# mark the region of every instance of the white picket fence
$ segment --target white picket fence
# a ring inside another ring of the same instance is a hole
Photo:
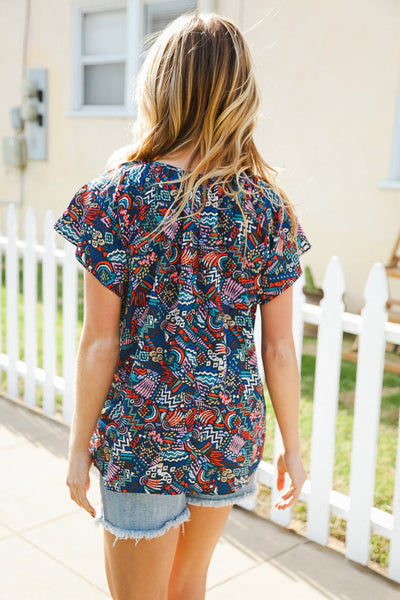
[[[339,258],[334,256],[328,264],[323,283],[324,297],[319,306],[306,303],[302,290],[304,275],[294,284],[293,329],[297,356],[300,370],[303,339],[303,324],[308,323],[318,325],[315,383],[314,391],[310,478],[303,486],[300,499],[308,504],[306,537],[324,546],[328,542],[331,514],[346,520],[346,556],[361,565],[368,564],[371,532],[390,539],[389,577],[400,583],[400,427],[398,431],[396,469],[392,514],[373,506],[377,447],[385,347],[386,342],[400,344],[400,325],[388,322],[385,306],[388,294],[387,280],[384,267],[379,262],[373,265],[365,287],[365,305],[360,315],[345,312],[342,297],[345,290],[343,271]],[[34,211],[31,207],[27,210],[25,222],[25,241],[16,239],[17,220],[14,205],[8,207],[6,236],[0,236],[0,253],[6,253],[6,353],[0,353],[0,370],[7,371],[7,393],[12,397],[18,397],[18,378],[24,380],[24,402],[31,407],[37,405],[37,386],[43,389],[43,410],[52,416],[56,411],[56,391],[62,394],[62,417],[67,423],[71,422],[74,398],[74,380],[77,339],[77,272],[83,267],[75,260],[75,246],[65,241],[63,250],[56,250],[53,212],[47,211],[45,218],[45,237],[43,245],[36,244]],[[343,331],[359,335],[359,344],[356,383],[349,497],[332,489]],[[274,464],[262,461],[258,470],[258,480],[272,489],[270,519],[283,526],[289,526],[291,519],[291,508],[281,512],[272,505],[280,495],[275,486],[275,463],[282,444],[279,428],[275,422]],[[56,374],[56,272],[58,264],[62,266],[63,294],[62,377]],[[40,261],[43,267],[43,368],[37,367],[37,266]],[[20,360],[18,322],[18,301],[19,295],[18,260],[23,256],[24,360]],[[262,374],[260,313],[256,314],[256,340],[259,364]],[[0,326],[0,351],[3,333]]]

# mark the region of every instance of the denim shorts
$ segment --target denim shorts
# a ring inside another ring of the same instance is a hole
[[[258,486],[255,471],[250,478],[248,484],[236,492],[228,495],[221,496],[202,494],[181,494],[171,495],[140,493],[125,493],[112,491],[105,488],[102,476],[99,477],[101,497],[100,503],[96,509],[96,524],[102,524],[104,528],[116,536],[113,546],[119,538],[125,539],[132,538],[137,542],[142,538],[149,539],[163,535],[170,528],[179,526],[190,519],[189,504],[210,507],[219,507],[253,501],[257,498]]]

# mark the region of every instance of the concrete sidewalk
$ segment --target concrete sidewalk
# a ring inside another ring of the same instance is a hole
[[[84,510],[71,501],[65,482],[67,460],[68,428],[5,398],[0,398],[0,600],[68,600],[72,598],[90,600],[110,598],[103,563],[102,530]],[[241,508],[234,507],[213,557],[209,572],[207,600],[272,599],[277,600],[299,599],[399,600],[400,586],[365,567],[356,565],[334,550],[322,547],[291,531],[280,527]],[[89,498],[94,505],[99,502],[98,471],[92,467]]]

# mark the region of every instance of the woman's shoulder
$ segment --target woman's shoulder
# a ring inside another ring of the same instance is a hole
[[[251,174],[246,176],[247,185],[250,189],[254,204],[258,210],[259,213],[264,216],[269,217],[275,213],[284,206],[280,195],[279,194],[278,187],[263,177],[255,174]]]
[[[91,188],[100,190],[109,187],[118,187],[122,184],[131,183],[133,184],[140,179],[140,175],[143,169],[143,164],[139,161],[131,161],[127,162],[124,162],[114,166],[101,173],[91,180],[87,185]]]
[[[107,170],[102,172],[79,187],[73,196],[77,200],[81,200],[85,203],[92,202],[98,202],[102,204],[110,204],[116,202],[119,197],[132,191],[136,184],[142,185],[143,181],[142,178],[143,164],[138,161],[122,163]]]

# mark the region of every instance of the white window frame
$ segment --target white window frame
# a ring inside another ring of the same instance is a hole
[[[392,144],[389,177],[387,179],[378,181],[378,187],[382,189],[395,189],[400,190],[400,80],[399,80],[394,127],[392,142]]]
[[[134,78],[140,68],[141,60],[142,46],[146,25],[144,21],[145,15],[145,5],[157,4],[160,0],[100,0],[96,2],[78,2],[72,4],[72,109],[66,115],[72,117],[126,117],[130,118],[136,116],[136,108],[134,104],[133,86]],[[119,58],[125,62],[125,100],[124,105],[114,106],[110,105],[104,106],[99,105],[93,106],[83,106],[84,76],[84,64],[97,64],[107,62],[107,57],[98,55],[82,60],[82,37],[83,15],[92,12],[120,9],[126,7],[127,15],[127,45],[126,56],[113,57],[113,61]],[[198,11],[211,12],[215,9],[215,0],[198,0]],[[175,3],[179,6],[179,0]]]
[[[143,23],[142,1],[138,0],[104,0],[93,3],[76,3],[72,5],[72,94],[72,109],[67,116],[90,117],[130,117],[135,116],[135,109],[133,101],[133,92],[131,88],[132,80],[139,67],[140,51],[138,40],[142,39]],[[84,79],[84,65],[110,62],[108,55],[96,55],[92,57],[82,57],[82,32],[84,15],[93,12],[122,9],[126,9],[127,17],[127,44],[126,55],[113,56],[112,61],[125,62],[125,96],[123,105],[83,105]]]

